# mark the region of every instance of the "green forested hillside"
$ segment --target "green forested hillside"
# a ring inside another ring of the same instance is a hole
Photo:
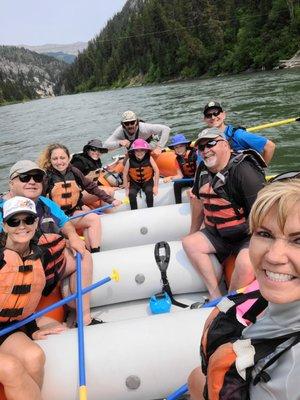
[[[128,0],[121,12],[115,15],[97,37],[89,42],[88,48],[79,55],[75,62],[66,72],[63,77],[64,86],[68,93],[95,89],[106,87],[127,85],[131,82],[151,83],[176,78],[189,78],[198,77],[204,74],[236,73],[250,69],[271,69],[278,65],[278,60],[290,57],[299,49],[300,37],[300,0],[132,0]]]

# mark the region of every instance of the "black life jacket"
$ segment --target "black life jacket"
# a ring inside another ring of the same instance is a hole
[[[187,150],[184,155],[177,155],[176,158],[179,166],[184,178],[190,178],[194,177],[196,171],[197,165],[197,156],[196,149],[192,148],[188,150]]]
[[[88,156],[87,154],[83,153],[73,154],[71,161],[72,164],[77,168],[86,176],[91,172],[99,170],[99,174],[102,167],[102,163],[100,157],[97,161]],[[91,180],[98,180],[92,178],[88,176]],[[77,165],[76,161],[80,162]]]
[[[260,380],[266,382],[271,379],[265,370],[271,365],[286,351],[299,342],[300,338],[300,332],[294,332],[290,334],[271,339],[243,339],[242,334],[245,327],[237,318],[237,306],[242,304],[251,299],[257,300],[247,310],[242,317],[254,324],[258,315],[266,308],[268,304],[258,290],[245,294],[238,294],[224,298],[212,312],[206,321],[202,335],[200,352],[202,361],[202,371],[207,376],[204,392],[204,398],[207,400],[249,400],[249,388],[252,381],[255,386]],[[253,377],[252,372],[254,365],[260,360],[270,355],[276,351],[277,347],[285,342],[287,343],[283,350],[282,350],[269,359],[257,375]]]
[[[153,178],[154,172],[153,168],[150,161],[150,152],[148,151],[145,155],[142,160],[138,160],[135,156],[133,152],[129,152],[129,169],[128,173],[131,181],[141,184],[150,180]]]

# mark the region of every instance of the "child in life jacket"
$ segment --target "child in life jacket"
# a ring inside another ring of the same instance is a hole
[[[40,158],[40,165],[46,172],[46,180],[44,190],[45,194],[51,199],[57,203],[68,216],[72,216],[91,209],[83,204],[82,197],[82,193],[84,190],[91,194],[95,195],[97,198],[115,206],[122,204],[119,200],[116,200],[98,187],[96,182],[94,182],[85,177],[78,169],[70,164],[70,153],[66,146],[56,143],[48,146],[42,154]],[[99,215],[91,213],[80,218],[72,220],[75,228],[83,231],[87,247],[92,253],[100,251],[101,237],[101,223]]]
[[[171,138],[171,142],[168,147],[175,152],[176,156],[177,170],[176,175],[170,176],[164,178],[164,182],[174,181],[174,191],[176,205],[177,204],[182,202],[182,188],[191,187],[193,186],[193,178],[194,178],[197,166],[197,152],[195,148],[191,147],[191,141],[187,140],[183,134],[178,134]],[[185,181],[181,180],[183,179],[188,179]],[[179,179],[180,181],[175,181]]]
[[[136,139],[132,144],[132,145],[128,152],[129,157],[125,165],[123,173],[124,186],[130,202],[131,209],[137,209],[137,194],[141,189],[145,194],[147,207],[153,207],[153,195],[156,195],[158,191],[159,169],[150,154],[151,150],[150,145],[143,139]]]
[[[44,267],[44,254],[42,250],[33,239],[38,225],[38,221],[35,203],[28,198],[17,196],[6,201],[3,206],[3,232],[1,234],[0,269],[0,330],[8,327],[15,322],[23,320],[35,312],[42,295],[47,288]],[[45,356],[40,346],[32,341],[32,339],[44,339],[50,334],[58,333],[65,329],[62,325],[58,326],[39,329],[35,319],[25,325],[13,331],[0,336],[0,380],[4,387],[6,398],[16,400],[41,400],[41,389],[43,381]]]

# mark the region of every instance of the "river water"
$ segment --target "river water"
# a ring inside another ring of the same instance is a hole
[[[300,116],[300,69],[291,69],[268,72],[250,73],[238,75],[172,83],[142,87],[128,88],[65,96],[0,107],[0,130],[1,138],[0,149],[1,153],[0,164],[0,191],[6,191],[9,169],[12,164],[21,159],[36,159],[47,143],[60,142],[68,146],[71,152],[81,151],[82,147],[89,139],[96,138],[104,139],[113,132],[119,123],[121,114],[126,110],[130,109],[136,112],[140,118],[148,122],[168,124],[174,133],[184,133],[190,138],[195,138],[200,130],[204,127],[202,109],[208,101],[214,99],[220,101],[227,112],[227,122],[247,127]],[[260,132],[276,143],[277,149],[269,170],[272,173],[288,170],[300,169],[300,122],[296,122],[280,127],[268,129]],[[112,153],[102,158],[108,163]]]

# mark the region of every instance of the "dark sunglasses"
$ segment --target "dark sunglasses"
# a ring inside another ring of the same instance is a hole
[[[204,116],[205,114],[205,118],[209,118],[209,119],[213,117],[213,116],[217,117],[219,114],[220,116],[221,110],[217,110],[219,111],[215,111],[210,113],[205,113]]]
[[[219,140],[212,140],[204,144],[198,144],[198,150],[200,151],[204,151],[207,146],[208,149],[212,148],[217,145],[218,142],[225,141],[221,139]]]
[[[136,121],[126,121],[128,122],[123,122],[124,127],[125,126],[129,126],[137,124],[136,123]]]
[[[6,221],[7,225],[11,227],[18,227],[21,223],[22,222],[26,225],[33,225],[35,222],[37,217],[36,217],[32,215],[29,215],[23,219],[15,218],[11,218]]]
[[[43,181],[44,177],[44,175],[42,174],[21,174],[17,176],[22,183],[28,183],[31,179],[31,178],[37,183],[41,183]]]
[[[91,151],[96,151],[94,152],[98,151],[96,152],[101,152],[101,149],[94,147],[89,147],[90,152]]]

